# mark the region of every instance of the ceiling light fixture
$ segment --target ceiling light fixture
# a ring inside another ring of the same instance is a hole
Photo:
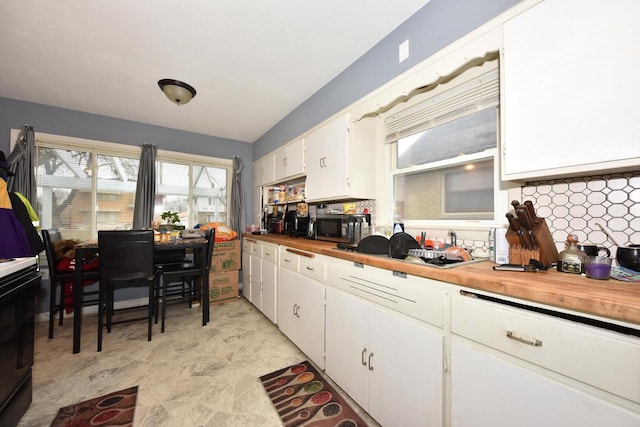
[[[188,84],[174,79],[162,79],[158,81],[158,85],[160,88],[170,100],[178,105],[183,105],[188,103],[196,94],[196,90]]]

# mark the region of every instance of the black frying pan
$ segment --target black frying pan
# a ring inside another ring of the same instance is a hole
[[[389,240],[389,249],[388,254],[390,258],[404,259],[408,254],[410,249],[419,249],[420,247],[419,243],[412,236],[404,232],[400,233],[393,234]]]
[[[386,255],[389,251],[389,239],[384,236],[378,235],[371,235],[365,237],[361,239],[357,246],[357,252],[367,254],[382,254]]]

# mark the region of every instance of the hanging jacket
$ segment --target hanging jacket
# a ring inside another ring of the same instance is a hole
[[[31,249],[31,255],[33,256],[37,255],[44,250],[44,244],[38,232],[34,226],[29,211],[30,203],[28,208],[18,193],[13,192],[9,192],[9,196],[14,214],[24,229]]]
[[[25,229],[17,218],[12,208],[12,204],[7,189],[7,185],[5,180],[0,178],[0,258],[30,257],[34,255],[27,236]]]

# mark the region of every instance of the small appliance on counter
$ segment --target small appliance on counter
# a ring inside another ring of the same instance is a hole
[[[313,224],[316,239],[321,240],[342,243],[356,244],[364,237],[368,235],[368,231],[371,224],[371,214],[333,214],[318,216],[315,220]]]
[[[274,206],[272,213],[265,213],[265,228],[268,233],[281,234],[284,232],[283,213],[278,206]]]
[[[284,233],[296,237],[307,237],[309,229],[310,218],[309,216],[308,203],[301,202],[296,204],[296,210],[289,210],[285,213],[284,224]]]

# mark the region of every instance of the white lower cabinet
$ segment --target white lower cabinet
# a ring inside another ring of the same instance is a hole
[[[248,295],[250,294],[251,282],[250,284],[251,278],[250,263],[251,247],[252,241],[246,238],[243,238],[242,243],[241,265],[242,277],[242,295],[249,301]]]
[[[398,315],[336,288],[326,287],[326,343],[325,372],[374,418],[384,426],[443,426],[443,335],[421,326]]]
[[[325,265],[323,261],[315,259],[319,256],[313,254],[301,255],[286,252],[287,248],[281,247],[278,298],[278,326],[283,333],[321,369],[324,369],[324,336],[325,332],[324,323],[324,271]],[[318,272],[322,280],[311,277],[303,273],[307,271]],[[302,266],[299,273],[298,265]]]
[[[547,426],[588,427],[612,426],[621,427],[640,427],[640,340],[635,337],[575,322],[479,299],[455,295],[451,300],[451,321],[452,339],[450,360],[451,386],[451,427]]]
[[[275,324],[277,321],[277,263],[278,245],[269,243],[256,241],[252,242],[248,239],[245,239],[248,245],[243,244],[243,266],[249,265],[249,276],[248,280],[243,274],[243,293],[246,298],[270,320]],[[247,256],[248,251],[251,253]]]

